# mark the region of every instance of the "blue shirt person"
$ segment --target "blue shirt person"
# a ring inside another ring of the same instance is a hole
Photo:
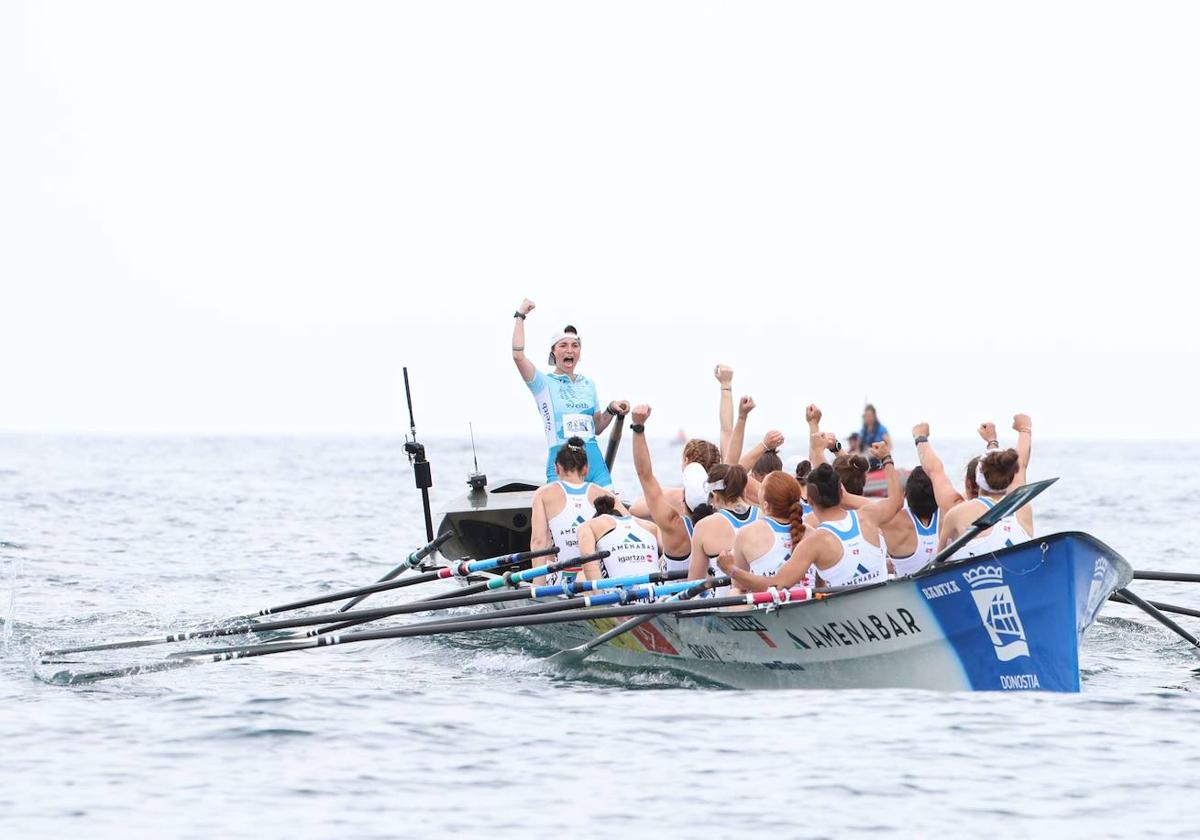
[[[615,416],[627,414],[629,407],[626,401],[614,401],[604,408],[600,407],[594,382],[589,378],[575,372],[581,353],[581,341],[574,327],[568,326],[552,337],[548,363],[554,366],[553,372],[540,372],[525,356],[524,320],[536,305],[526,298],[516,312],[512,343],[512,357],[535,400],[547,442],[547,482],[555,481],[554,458],[569,437],[578,436],[584,440],[589,466],[587,480],[606,488],[611,488],[611,479],[597,439]]]

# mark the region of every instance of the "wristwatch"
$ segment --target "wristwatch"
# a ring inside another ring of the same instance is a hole
[[[923,443],[928,443],[929,439],[928,435],[919,435],[914,438],[914,445],[918,446]]]
[[[629,426],[630,430],[635,433],[644,433],[644,424],[636,423]]]
[[[519,318],[522,320],[526,320],[526,314],[519,311],[515,311],[513,318]]]

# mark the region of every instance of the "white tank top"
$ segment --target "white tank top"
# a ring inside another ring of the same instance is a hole
[[[823,522],[817,527],[828,531],[836,536],[841,544],[842,556],[834,566],[816,572],[828,586],[858,585],[885,580],[887,575],[886,561],[882,549],[869,543],[862,532],[857,513],[851,509],[840,523],[848,523],[848,527],[839,530],[832,522]]]
[[[574,485],[560,480],[556,483],[561,486],[565,495],[565,504],[563,509],[549,520],[549,526],[554,544],[560,549],[559,553],[551,562],[574,559],[580,556],[577,528],[595,515],[595,508],[588,495],[590,484]],[[560,573],[553,573],[547,576],[547,584],[552,585],[573,579],[579,570],[574,568],[569,568]]]
[[[768,576],[775,574],[778,570],[791,556],[793,544],[789,525],[778,521],[768,516],[763,516],[762,520],[769,526],[774,537],[774,541],[770,549],[749,564],[752,572],[759,575]]]
[[[951,560],[957,560],[989,554],[1032,539],[1032,535],[1027,534],[1013,513],[1005,517],[986,534],[971,541],[952,555]],[[980,502],[989,510],[996,504],[993,500],[980,496],[975,501]]]
[[[907,557],[902,558],[890,556],[897,576],[909,576],[923,568],[936,556],[938,540],[939,513],[935,510],[929,526],[924,526],[906,504],[903,509],[910,519],[915,530],[916,536],[916,547],[913,553]]]
[[[732,525],[735,534],[741,528],[757,520],[759,516],[760,510],[757,506],[750,505],[746,513],[740,516],[726,509],[718,510],[715,515],[720,515]],[[708,576],[723,576],[724,574],[716,563],[716,557],[709,557],[708,564]],[[731,587],[723,586],[711,591],[714,597],[723,597],[731,594]]]
[[[609,556],[598,561],[604,578],[614,578],[660,572],[658,543],[655,535],[632,516],[623,517],[611,515],[614,525],[613,529],[597,540],[597,550],[606,550],[610,552]]]

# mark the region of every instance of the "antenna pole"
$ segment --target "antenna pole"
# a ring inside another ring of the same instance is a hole
[[[429,489],[432,485],[431,465],[426,459],[424,446],[417,442],[415,422],[413,413],[412,398],[407,367],[403,367],[403,375],[407,404],[410,420],[411,440],[407,436],[404,449],[414,470],[416,486],[421,492],[427,539],[432,542],[434,537],[431,508],[429,496]]]

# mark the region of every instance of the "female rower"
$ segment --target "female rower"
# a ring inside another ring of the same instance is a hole
[[[941,530],[938,547],[939,551],[968,531],[972,523],[990,509],[1012,489],[1018,486],[1016,479],[1021,469],[1019,453],[1013,449],[991,451],[979,460],[975,477],[980,492],[976,499],[962,502],[946,514]],[[951,561],[988,554],[1032,539],[1034,531],[1032,506],[1028,504],[977,536],[951,556]]]
[[[719,464],[709,471],[707,486],[710,502],[717,512],[695,524],[689,566],[689,579],[700,579],[717,573],[716,558],[732,548],[737,531],[758,519],[759,509],[744,500],[748,478],[747,470],[740,465]],[[717,594],[728,594],[728,586],[717,589]]]
[[[690,510],[707,501],[707,492],[703,489],[709,469],[721,462],[721,457],[717,446],[708,441],[696,438],[688,440],[683,447],[681,465],[683,481],[683,487],[673,487],[663,488],[664,497],[683,516],[689,516]],[[652,512],[645,498],[643,497],[634,501],[629,510],[636,517],[644,519],[652,518]]]
[[[595,436],[604,432],[613,417],[628,413],[628,404],[625,400],[612,401],[604,410],[599,407],[594,383],[588,378],[575,372],[581,353],[581,341],[575,328],[569,325],[553,336],[550,344],[549,363],[555,367],[551,373],[543,374],[525,356],[524,320],[536,305],[526,298],[514,314],[515,321],[512,339],[512,357],[523,379],[534,396],[543,424],[549,449],[547,463],[547,482],[555,481],[554,458],[570,436],[578,436],[584,440],[588,461],[587,479],[606,488],[611,487],[611,479]]]
[[[897,576],[909,576],[922,569],[937,555],[939,524],[939,512],[932,482],[922,467],[918,466],[910,473],[904,489],[905,503],[900,513],[881,523],[880,527],[890,566]]]
[[[862,496],[865,488],[867,476],[870,471],[870,463],[866,455],[841,452],[834,457],[833,466],[846,491],[857,496]]]
[[[651,406],[639,405],[632,409],[633,458],[635,468],[643,493],[642,500],[658,530],[659,544],[662,550],[664,571],[686,570],[689,564],[691,549],[691,518],[685,518],[667,496],[654,474],[650,453],[644,433],[644,425],[651,414]],[[688,514],[692,514],[692,507],[687,507]]]
[[[815,567],[819,581],[829,586],[858,585],[885,580],[888,573],[879,530],[880,522],[894,515],[898,505],[894,499],[899,496],[899,480],[886,444],[876,443],[871,453],[883,463],[888,480],[890,503],[886,500],[870,504],[856,511],[842,507],[843,491],[840,480],[830,464],[820,464],[808,475],[808,495],[818,524],[774,574],[761,575],[738,568],[732,553],[726,552],[718,558],[718,567],[732,576],[735,586],[747,591],[765,591],[771,587],[788,588],[805,582],[810,568]]]
[[[761,575],[774,574],[791,555],[794,547],[799,544],[805,533],[800,484],[794,477],[781,471],[774,471],[765,476],[762,483],[763,515],[736,532],[732,548],[733,557],[738,566]]]
[[[963,501],[975,499],[980,493],[976,479],[977,466],[981,456],[971,457],[966,466],[964,480],[964,492],[960,493],[951,482],[940,459],[929,441],[930,427],[928,423],[918,423],[912,430],[920,464],[930,479],[941,516]],[[1016,414],[1013,419],[1012,427],[1018,434],[1017,450],[1019,457],[1019,468],[1015,479],[1019,486],[1024,483],[1032,449],[1032,419],[1026,414]],[[990,422],[984,422],[976,429],[986,446],[985,454],[999,450],[995,424]]]
[[[556,452],[554,464],[557,480],[541,487],[535,492],[532,502],[530,549],[536,551],[556,545],[560,550],[555,561],[570,560],[581,555],[576,528],[594,516],[596,499],[607,494],[599,485],[587,481],[588,460],[584,441],[578,437],[572,437]],[[544,579],[549,584],[573,580],[580,568],[568,568],[559,573],[553,573]]]
[[[590,580],[652,574],[660,571],[658,532],[654,524],[616,511],[616,498],[605,493],[595,500],[595,517],[578,527],[579,549],[585,556],[600,551],[609,551],[608,557],[584,563],[583,578]]]

